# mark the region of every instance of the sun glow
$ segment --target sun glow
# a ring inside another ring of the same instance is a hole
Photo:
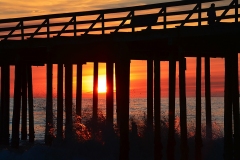
[[[98,93],[106,93],[107,88],[106,85],[106,77],[104,76],[99,76],[98,83]]]

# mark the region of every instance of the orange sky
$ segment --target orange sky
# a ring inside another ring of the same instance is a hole
[[[130,78],[130,96],[133,97],[142,97],[142,98],[146,97],[146,90],[147,76],[146,69],[147,69],[146,65],[146,61],[131,61]],[[223,96],[224,88],[224,59],[220,58],[211,58],[211,88],[212,96]],[[33,66],[33,81],[34,97],[46,97],[46,66],[38,66],[40,67]],[[196,80],[195,76],[196,64],[196,58],[187,58],[186,82],[187,92],[187,96],[195,96],[195,84]],[[83,65],[83,97],[87,97],[92,98],[93,78],[93,63],[88,63]],[[168,96],[168,62],[161,62],[161,94],[164,98]],[[106,65],[103,63],[99,63],[99,85],[105,85],[106,81]],[[57,67],[55,64],[53,67],[53,96],[56,97],[57,89]],[[76,82],[76,67],[74,64],[73,69],[73,95],[75,98]],[[202,96],[204,96],[204,60],[202,57]],[[13,91],[14,85],[13,86],[14,78],[14,67],[11,67],[11,96],[13,95]],[[177,62],[176,85],[176,96],[178,96],[178,64]],[[102,95],[105,97],[105,94],[101,94]]]

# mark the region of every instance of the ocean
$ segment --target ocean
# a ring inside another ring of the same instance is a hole
[[[46,99],[42,98],[34,98],[34,110],[35,138],[36,142],[32,147],[25,150],[21,152],[12,151],[11,149],[2,149],[0,152],[0,159],[42,159],[80,159],[78,160],[87,159],[94,159],[94,157],[88,158],[88,156],[81,156],[81,154],[76,154],[75,151],[70,151],[63,147],[58,148],[56,144],[50,147],[44,145],[45,121],[46,115],[45,111],[46,105]],[[224,97],[211,97],[212,113],[213,135],[214,143],[209,146],[208,142],[204,142],[206,118],[205,117],[205,99],[206,98],[202,97],[202,129],[203,143],[208,145],[203,145],[203,155],[205,155],[205,159],[213,159],[211,158],[223,159],[222,155],[219,151],[223,152],[223,139],[224,131],[223,133],[224,113]],[[141,128],[144,124],[145,119],[146,121],[147,105],[147,98],[130,98],[130,115],[129,119],[134,121]],[[194,143],[195,121],[195,111],[196,102],[194,97],[187,97],[187,116],[188,138],[189,148],[190,152],[189,156],[194,158]],[[92,98],[84,98],[82,101],[82,111],[83,117],[91,117],[92,105]],[[168,124],[168,98],[161,98],[161,117],[162,121]],[[176,133],[180,136],[180,127],[179,120],[180,115],[179,100],[180,99],[176,98],[175,125]],[[104,116],[106,115],[106,99],[99,99],[98,102],[99,113]],[[134,153],[135,149],[130,150],[130,156],[136,157],[130,159],[140,159],[146,157],[148,159],[152,159],[153,155],[151,151],[146,151],[146,156],[136,156]],[[57,99],[53,99],[54,126],[56,126],[57,104]],[[13,103],[13,99],[10,99],[10,140],[11,138],[11,130]],[[166,151],[164,146],[166,146],[167,133],[162,133],[163,152]],[[113,153],[107,159],[118,159],[118,153]],[[180,138],[176,136],[176,148],[180,148]],[[180,153],[179,149],[176,149],[176,159],[180,159]],[[209,152],[209,148],[214,146],[218,146],[212,149],[211,155],[205,152]],[[58,154],[58,150],[65,154],[60,158]],[[75,99],[73,99],[73,116],[75,109]],[[96,148],[97,145],[92,143],[88,147]],[[116,123],[116,115],[114,112],[114,123]],[[114,101],[114,111],[116,111],[116,104]],[[21,145],[25,145],[25,141],[21,141]],[[107,157],[100,158],[101,156],[95,159],[105,159]],[[70,143],[70,147],[75,145]],[[164,154],[162,158],[167,157]],[[117,144],[114,148],[118,148]],[[91,148],[89,151],[84,152],[91,152]],[[131,147],[131,138],[130,140],[130,145]],[[129,148],[135,148],[134,146]],[[69,156],[70,153],[72,153],[70,157]]]
[[[35,135],[35,139],[38,141],[43,141],[44,139],[45,128],[45,124],[46,112],[45,114],[46,106],[46,98],[34,98],[34,113]],[[143,124],[144,117],[146,117],[147,109],[147,98],[130,98],[130,119],[134,119],[139,125]],[[217,127],[220,132],[223,133],[224,109],[224,97],[211,97],[212,113],[212,120],[214,127]],[[195,128],[195,109],[196,103],[195,98],[187,98],[187,120],[189,129]],[[92,98],[84,98],[82,101],[82,114],[86,116],[88,115],[90,116],[92,112]],[[161,98],[161,117],[164,121],[168,120],[168,98]],[[104,117],[106,114],[106,99],[98,99],[98,110]],[[206,98],[202,97],[202,126],[204,127],[206,122],[205,113],[205,99]],[[57,123],[57,99],[53,99],[53,111],[54,115],[53,119],[55,124]],[[176,122],[178,122],[180,115],[179,98],[176,98],[176,102],[175,105],[176,109],[175,113],[176,117]],[[11,135],[12,123],[13,100],[11,97],[10,102],[10,133]],[[73,115],[75,111],[75,99],[73,99]],[[116,124],[116,112],[114,112],[114,121]],[[116,111],[116,102],[114,102],[114,111]]]

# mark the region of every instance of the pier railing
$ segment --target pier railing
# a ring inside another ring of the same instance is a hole
[[[7,40],[12,39],[23,40],[40,37],[45,38],[49,38],[55,36],[61,36],[65,35],[70,36],[79,36],[83,34],[95,33],[100,34],[108,34],[114,32],[124,31],[133,32],[137,31],[141,28],[145,27],[157,29],[165,29],[177,26],[183,26],[187,24],[194,23],[199,26],[206,24],[207,19],[206,14],[209,6],[203,8],[203,3],[212,2],[217,0],[208,0],[203,2],[185,1],[168,2],[164,3],[146,5],[131,7],[111,9],[90,11],[69,13],[45,15],[29,17],[6,19],[0,20],[0,40]],[[238,10],[239,7],[238,0],[234,0],[227,6],[217,6],[216,11],[222,13],[217,18],[217,23],[227,19],[233,22],[238,22],[239,17]],[[187,6],[192,9],[178,11],[177,7],[184,7]],[[152,17],[156,17],[156,21],[144,22]],[[170,18],[175,16],[180,16],[180,19]],[[234,10],[234,13],[229,13],[229,10]],[[132,23],[136,19],[137,23]],[[150,10],[155,10],[149,13]]]

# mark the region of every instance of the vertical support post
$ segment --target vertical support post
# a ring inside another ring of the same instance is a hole
[[[164,7],[164,13],[163,17],[164,27],[162,28],[167,29],[167,23],[166,25],[167,20],[166,11],[167,13],[167,9],[168,8]]]
[[[52,136],[53,132],[52,134],[53,124],[53,106],[52,102],[53,104],[52,95],[52,67],[53,67],[52,63],[48,62],[46,66],[47,68],[47,94],[46,111],[46,120],[45,137],[45,144],[47,145],[51,145],[52,141]]]
[[[238,0],[235,0],[235,23],[238,23]]]
[[[117,105],[120,118],[119,117],[120,123],[120,155],[119,159],[122,160],[128,160],[129,158],[129,97],[130,77],[130,61],[125,59],[124,59],[121,61],[116,62],[115,68],[116,72],[116,90],[118,94],[117,95],[119,99]]]
[[[61,140],[63,139],[63,64],[61,63],[59,63],[58,66],[57,84],[57,138]]]
[[[98,62],[94,62],[94,68],[93,83],[93,119],[96,120],[97,120],[98,108]]]
[[[67,139],[71,138],[72,134],[72,71],[73,73],[72,65],[71,63],[67,63],[66,65],[65,63],[65,107],[66,115],[65,132],[65,138]]]
[[[135,11],[134,10],[130,12],[132,12],[132,19],[133,19],[135,15]],[[135,32],[135,28],[133,24],[132,28],[132,32]]]
[[[206,110],[205,108],[206,112],[206,136],[208,140],[211,140],[212,138],[212,128],[211,111],[211,94],[210,77],[210,57],[205,57],[205,104]]]
[[[174,158],[175,139],[174,137],[175,133],[175,94],[176,76],[176,60],[173,58],[175,57],[171,57],[169,61],[169,127],[168,136],[167,153],[167,157],[169,160],[173,160]],[[172,54],[171,56],[173,56]]]
[[[228,54],[226,54],[225,59],[225,77],[224,102],[224,158],[227,159],[231,159],[233,158],[232,153],[232,109],[231,92],[231,63],[232,63],[230,58]]]
[[[196,59],[197,63],[196,64],[196,125],[195,142],[195,159],[197,160],[201,160],[201,151],[202,145],[201,128],[201,58],[199,55]]]
[[[24,40],[24,25],[23,20],[20,21],[21,29],[21,40]]]
[[[12,127],[12,135],[11,146],[14,148],[18,148],[19,146],[19,129],[20,117],[21,99],[21,64],[17,63],[15,66],[15,72],[14,89],[14,106],[13,110]]]
[[[27,75],[28,91],[28,99],[29,115],[29,142],[34,142],[34,137],[35,139],[34,132],[35,134],[34,129],[34,121],[33,106],[33,93],[32,78],[32,69],[31,65],[27,65]]]
[[[10,89],[10,68],[8,64],[3,64],[1,68],[1,110],[0,108],[1,113],[0,118],[1,118],[1,122],[0,130],[1,128],[0,135],[1,135],[0,140],[1,138],[0,142],[1,144],[8,145],[9,143],[9,107]]]
[[[154,159],[157,160],[161,159],[162,157],[162,153],[161,132],[161,122],[160,124],[161,116],[161,110],[160,106],[161,102],[161,98],[160,90],[161,92],[160,83],[160,61],[157,59],[155,59],[154,62],[154,118],[155,126],[154,143]]]
[[[102,15],[101,21],[102,19],[102,34],[105,34],[105,28],[104,17],[104,13],[102,13],[102,14],[101,17]]]
[[[81,116],[82,108],[82,63],[78,63],[77,66],[77,82],[76,97],[76,114],[79,116]]]
[[[50,36],[50,31],[49,18],[47,18],[46,21],[47,27],[46,25],[47,31],[47,37],[49,40]]]
[[[198,0],[198,26],[201,26],[201,16],[202,18],[201,13],[201,6],[202,8],[201,0]]]
[[[73,22],[74,28],[73,26],[74,30],[74,37],[78,36],[77,35],[77,27],[76,20],[76,16],[73,16]]]
[[[113,74],[113,62],[107,62],[106,65],[106,84],[107,88],[106,97],[106,121],[110,124],[108,125],[113,126],[113,105],[114,101],[113,103],[114,96],[113,89],[114,91]]]
[[[27,138],[27,78],[26,65],[24,64],[22,64],[22,113],[21,134],[21,140],[26,140]]]
[[[233,111],[234,129],[234,159],[240,159],[240,143],[239,126],[239,88],[238,71],[238,52],[236,52],[231,54],[231,63],[230,61],[231,67],[231,82],[232,88],[231,86],[232,99]]]
[[[117,72],[116,65],[117,65],[115,62],[115,78],[116,92],[116,110],[117,122],[117,126],[120,127],[120,107],[119,109],[120,103],[120,97],[119,92],[116,91],[120,89],[117,88],[120,88],[120,84],[117,79]]]
[[[187,117],[186,100],[186,82],[185,78],[186,62],[186,58],[182,57],[179,61],[179,88],[180,106],[180,121],[181,139],[181,159],[188,159],[188,151],[187,134]]]
[[[152,131],[153,125],[153,60],[149,59],[148,61],[147,59],[147,126],[149,131]]]

